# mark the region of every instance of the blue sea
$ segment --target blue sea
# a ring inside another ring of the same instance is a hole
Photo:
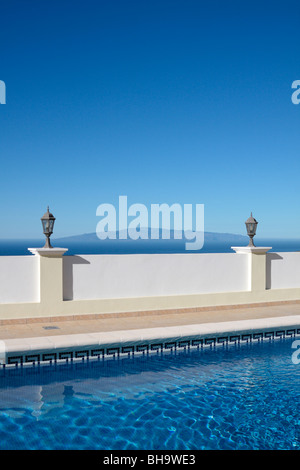
[[[57,240],[51,240],[52,245],[58,247],[68,248],[66,255],[89,254],[118,254],[159,253],[184,253],[188,254],[201,253],[233,253],[232,246],[246,246],[248,241],[238,242],[232,239],[222,241],[209,239],[204,241],[204,246],[200,251],[185,250],[185,240],[177,240],[173,239],[167,240],[133,240],[129,239],[125,240],[91,240],[75,241],[70,238],[65,240],[61,239]],[[21,256],[30,254],[28,248],[42,247],[45,241],[41,239],[32,239],[16,240],[0,239],[0,256]],[[255,241],[256,246],[268,246],[273,248],[269,251],[276,252],[294,252],[300,250],[300,239],[261,239],[257,238]]]

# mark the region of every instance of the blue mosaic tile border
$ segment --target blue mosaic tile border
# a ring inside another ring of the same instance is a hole
[[[279,329],[269,330],[258,332],[248,332],[233,334],[216,336],[183,338],[172,340],[161,340],[153,342],[137,343],[123,345],[90,347],[52,352],[45,352],[25,354],[8,354],[6,360],[7,363],[0,365],[1,368],[11,367],[15,366],[64,363],[76,361],[82,361],[96,359],[114,359],[122,357],[133,357],[137,355],[147,355],[155,353],[159,354],[195,349],[214,348],[218,346],[223,346],[239,345],[267,341],[272,341],[277,339],[292,338],[300,335],[300,328],[281,328]]]

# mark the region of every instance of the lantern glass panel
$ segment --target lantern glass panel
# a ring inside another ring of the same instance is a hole
[[[46,234],[52,233],[53,232],[54,220],[44,219],[43,221],[42,219],[43,231]]]
[[[54,222],[54,220],[49,220],[49,229],[51,233],[53,232]]]
[[[42,220],[43,230],[43,231],[45,234],[48,230],[48,220]]]
[[[254,232],[254,225],[253,223],[249,223],[248,226],[248,232],[249,234],[253,234]]]

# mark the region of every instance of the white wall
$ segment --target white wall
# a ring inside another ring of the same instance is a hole
[[[279,253],[267,253],[266,280],[266,285],[267,289],[295,288],[300,288],[300,252],[283,252]]]
[[[30,256],[0,256],[0,303],[39,302],[39,261],[37,257],[28,255]]]
[[[249,287],[249,256],[234,253],[222,254],[190,254],[106,255],[91,255],[63,256],[64,274],[64,300],[82,300],[147,297],[156,296],[181,295],[247,291]],[[0,256],[0,304],[11,303],[39,302],[39,256]],[[300,252],[268,253],[266,269],[266,288],[271,289],[300,288]]]
[[[64,256],[64,300],[78,300],[112,298],[125,298],[192,294],[247,291],[249,287],[249,281],[248,256],[234,254],[164,254],[130,255],[90,255]]]

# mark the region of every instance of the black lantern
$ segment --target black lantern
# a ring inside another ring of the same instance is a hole
[[[53,248],[50,243],[50,236],[52,235],[53,231],[54,223],[56,219],[55,218],[49,211],[49,207],[48,207],[46,212],[41,219],[43,228],[43,233],[45,234],[46,238],[46,242],[44,246],[44,248]]]
[[[255,236],[258,222],[253,217],[251,211],[251,216],[246,220],[245,224],[247,229],[247,233],[250,239],[248,247],[254,247],[253,238]]]

